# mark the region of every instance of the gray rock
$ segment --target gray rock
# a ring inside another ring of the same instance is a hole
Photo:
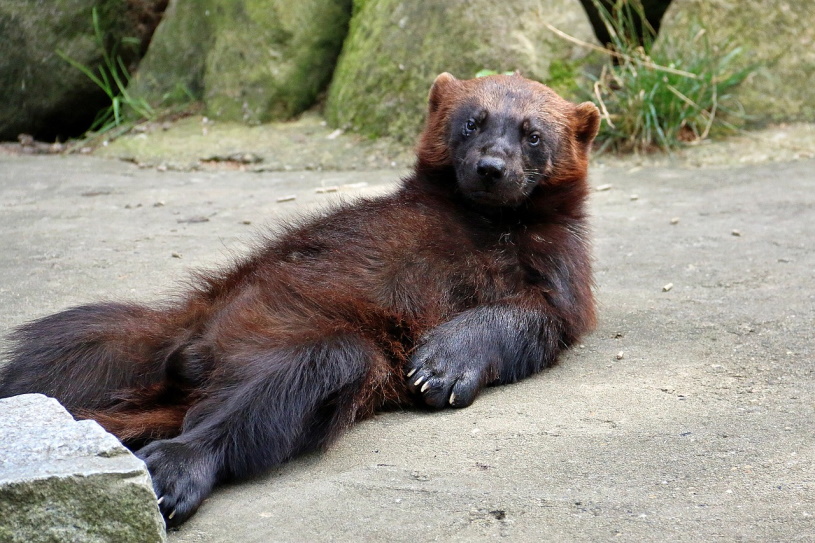
[[[208,5],[202,9],[203,2],[194,2],[182,0],[175,0],[169,4],[144,57],[128,88],[130,94],[144,99],[156,106],[170,105],[203,99],[206,52],[211,45],[213,37],[213,32]]]
[[[177,0],[170,4],[131,86],[131,92],[158,106],[193,99],[205,101],[207,116],[218,119],[256,123],[288,118],[301,112],[313,104],[319,92],[327,86],[344,39],[351,13],[351,0],[304,0],[297,2],[282,0]]]
[[[546,83],[565,96],[573,98],[576,79],[587,60],[588,50],[556,35],[547,24],[575,38],[596,44],[596,39],[585,11],[578,0],[473,0],[467,3],[456,0],[382,0],[377,2],[356,0],[349,32],[329,90],[326,114],[331,123],[340,128],[349,128],[372,137],[388,135],[406,142],[412,141],[420,130],[424,116],[427,92],[437,74],[446,71],[462,79],[470,79],[483,69],[501,72],[520,70],[523,75]]]
[[[119,0],[55,0],[37,3],[0,0],[0,97],[0,140],[13,140],[21,133],[28,133],[43,139],[76,135],[87,129],[98,111],[110,103],[103,91],[85,75],[60,57],[57,50],[94,71],[103,63],[102,49],[95,40],[92,12],[95,7],[99,18],[99,28],[106,34],[108,51],[124,38],[135,38],[139,42],[148,38],[152,29],[143,22],[156,0],[126,3]],[[140,45],[118,47],[118,54],[126,64],[136,63],[140,54]]]
[[[670,47],[672,42],[684,47],[701,47],[701,40],[691,40],[694,24],[703,26],[712,49],[722,54],[741,46],[743,52],[737,61],[739,67],[754,65],[758,68],[737,90],[736,97],[741,103],[749,119],[760,121],[775,121],[792,120],[815,121],[815,101],[812,94],[812,82],[815,78],[815,1],[767,0],[674,0],[663,17],[661,31],[654,47]]]
[[[149,476],[144,464],[94,421],[75,421],[56,400],[39,394],[28,394],[0,400],[0,520],[0,541],[11,543],[64,542],[87,542],[148,543],[165,541],[164,524],[159,513]]]

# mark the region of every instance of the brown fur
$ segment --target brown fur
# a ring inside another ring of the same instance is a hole
[[[572,105],[541,84],[516,76],[496,76],[466,81],[442,73],[430,91],[427,125],[418,145],[416,170],[393,195],[342,206],[286,230],[228,269],[198,276],[196,285],[177,303],[158,309],[115,303],[80,306],[20,327],[11,337],[10,361],[0,375],[0,397],[25,392],[43,392],[59,399],[77,416],[95,419],[133,448],[147,462],[168,525],[185,521],[218,482],[249,476],[309,450],[324,447],[353,422],[388,407],[421,404],[436,408],[469,406],[484,385],[514,382],[553,363],[559,352],[591,328],[595,321],[585,204],[588,152],[600,118],[593,104]]]

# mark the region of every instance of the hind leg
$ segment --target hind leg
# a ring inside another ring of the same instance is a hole
[[[243,355],[245,360],[223,362],[228,371],[211,384],[205,397],[190,409],[180,435],[175,438],[153,442],[136,453],[147,463],[167,526],[178,525],[190,517],[218,482],[243,478],[275,466],[300,453],[323,447],[356,419],[360,408],[368,409],[360,392],[368,388],[369,381],[377,372],[375,366],[385,364],[383,356],[373,344],[354,334],[345,334],[306,344]]]

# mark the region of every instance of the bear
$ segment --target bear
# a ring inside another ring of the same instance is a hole
[[[192,515],[217,484],[261,473],[301,453],[326,448],[349,424],[394,407],[461,408],[472,404],[482,387],[515,382],[553,364],[560,353],[593,328],[596,320],[587,211],[587,164],[600,117],[593,103],[572,104],[541,83],[517,75],[495,75],[463,81],[445,72],[436,78],[429,93],[426,123],[417,143],[415,168],[392,194],[339,205],[266,236],[257,250],[226,267],[198,273],[178,298],[151,306],[125,302],[102,302],[74,307],[20,326],[10,334],[0,381],[0,397],[36,392],[57,398],[75,417],[96,420],[146,462],[166,526],[179,526]]]

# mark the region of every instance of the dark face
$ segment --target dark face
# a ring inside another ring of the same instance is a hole
[[[511,89],[497,86],[476,96],[456,109],[450,117],[450,147],[460,192],[468,199],[480,205],[500,207],[517,207],[528,198],[537,185],[543,181],[550,172],[557,147],[558,133],[556,123],[541,117],[540,111],[545,111],[542,96],[525,88]]]

